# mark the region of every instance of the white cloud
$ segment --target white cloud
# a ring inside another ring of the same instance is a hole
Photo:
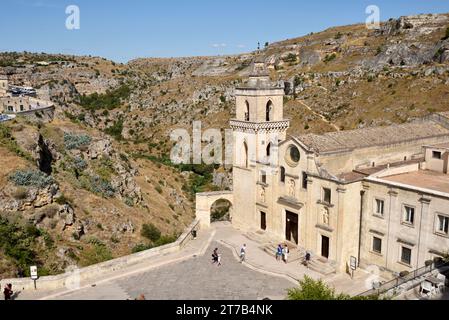
[[[212,44],[212,47],[217,48],[222,48],[227,47],[227,44],[225,43],[215,43],[217,44]]]

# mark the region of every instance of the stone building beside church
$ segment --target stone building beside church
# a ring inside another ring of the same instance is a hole
[[[35,112],[54,110],[54,104],[50,101],[41,99],[37,97],[25,94],[21,94],[15,95],[11,94],[11,88],[8,77],[5,75],[0,75],[0,113],[9,114],[16,114],[20,115],[35,114]],[[33,89],[31,88],[21,88],[23,89]],[[22,87],[15,87],[20,88]]]
[[[287,133],[289,122],[283,115],[284,89],[282,83],[272,83],[263,63],[256,61],[248,81],[243,85],[235,89],[236,105],[236,117],[229,122],[234,134],[233,177],[233,192],[197,194],[197,214],[205,228],[209,225],[210,203],[223,197],[232,203],[232,225],[245,232],[257,232],[273,242],[287,242],[302,252],[308,251],[316,259],[337,272],[345,272],[353,259],[361,269],[374,264],[387,274],[411,271],[425,265],[425,261],[448,254],[449,243],[449,113],[436,114],[404,124],[328,133],[320,135]]]

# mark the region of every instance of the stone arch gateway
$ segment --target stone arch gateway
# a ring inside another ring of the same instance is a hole
[[[196,217],[200,222],[200,228],[209,228],[211,223],[211,207],[216,201],[221,200],[226,200],[231,203],[230,212],[230,216],[232,217],[233,193],[232,191],[221,191],[217,192],[212,192],[200,193],[196,194]]]

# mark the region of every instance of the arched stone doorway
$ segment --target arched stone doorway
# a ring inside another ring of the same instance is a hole
[[[199,218],[201,228],[209,228],[211,223],[212,217],[212,213],[211,211],[213,206],[216,206],[216,203],[220,203],[223,201],[229,203],[229,211],[228,215],[230,220],[232,220],[232,213],[233,195],[233,191],[221,191],[217,192],[200,193],[196,194],[196,216],[198,220]]]
[[[211,223],[222,221],[231,221],[232,204],[229,200],[225,199],[220,199],[216,201],[211,205]]]

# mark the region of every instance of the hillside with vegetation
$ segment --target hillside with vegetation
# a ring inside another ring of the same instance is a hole
[[[193,121],[201,119],[203,128],[228,128],[228,121],[236,114],[232,88],[246,80],[254,58],[264,58],[274,81],[284,81],[286,87],[285,114],[292,121],[288,134],[315,133],[401,123],[439,111],[449,111],[449,14],[405,17],[384,22],[379,30],[368,30],[363,24],[331,28],[322,32],[266,45],[261,51],[232,56],[176,58],[141,58],[122,65],[99,57],[0,52],[0,74],[7,74],[12,84],[36,87],[41,98],[53,100],[57,108],[53,121],[32,121],[21,118],[0,124],[0,208],[0,274],[5,277],[26,273],[31,262],[37,263],[44,274],[57,274],[70,265],[84,266],[170,242],[194,219],[194,192],[229,189],[232,184],[229,171],[217,166],[174,166],[168,158],[174,142],[170,141],[171,130],[182,127],[191,130]]]

